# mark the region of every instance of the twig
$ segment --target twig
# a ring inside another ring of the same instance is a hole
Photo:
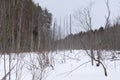
[[[58,76],[65,75],[63,74],[69,73],[65,76],[67,76],[76,70],[80,67],[90,62],[91,61],[86,61],[88,62],[85,62],[80,65],[74,69],[70,71],[65,72],[57,75]]]
[[[14,68],[16,65],[16,63],[11,69],[1,80],[5,80],[6,78]]]
[[[66,76],[67,76],[76,70],[80,67],[92,61],[88,61],[86,62],[85,62],[80,65],[74,69],[70,71],[69,72]]]

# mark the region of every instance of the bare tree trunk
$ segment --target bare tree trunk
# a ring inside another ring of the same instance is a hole
[[[6,57],[4,53],[4,75],[6,75]],[[6,77],[3,79],[6,80]]]
[[[40,18],[40,14],[39,12],[38,21],[38,48],[37,46],[39,52],[41,49],[40,48],[41,42],[41,38],[40,34],[41,36],[40,30],[41,32],[41,27]]]
[[[15,17],[15,14],[14,13],[16,12],[13,12],[12,17],[12,52],[16,50],[14,48],[15,46],[15,42],[14,44],[15,39],[14,35],[15,23],[15,19],[14,21]],[[15,4],[14,0],[12,2],[13,7],[14,5],[15,7]],[[14,10],[15,11],[15,8],[13,8]]]
[[[21,5],[20,13],[19,20],[19,29],[18,33],[18,37],[17,41],[18,39],[17,44],[18,42],[17,48],[18,52],[21,48],[20,49],[21,41],[21,34],[22,22],[23,9],[23,2],[21,1],[22,2]]]
[[[101,58],[100,54],[100,50],[98,50],[97,53],[97,59],[98,61],[97,66],[100,66],[100,58]]]
[[[56,26],[55,20],[53,26],[52,39],[53,37],[53,42],[55,42],[55,24]],[[55,50],[55,44],[57,43],[53,43],[53,47],[52,45],[53,50]]]
[[[69,34],[68,29],[69,31],[68,26],[68,20],[66,16],[66,35],[67,35]],[[67,36],[66,40],[66,48],[69,49],[69,41]]]
[[[31,51],[33,51],[33,44],[34,46],[33,41],[33,29],[34,23],[33,25],[34,20],[33,16],[32,18],[31,29],[31,41],[30,45],[31,47]]]
[[[94,56],[93,49],[90,50],[91,56],[91,62],[93,66],[94,64],[94,58],[93,60]]]
[[[70,53],[72,53],[72,29],[71,18],[71,14],[70,17],[70,36],[71,34],[70,41]]]
[[[11,70],[10,72],[11,68],[11,60],[12,62],[11,58],[11,54],[9,54],[9,80],[11,80]]]
[[[59,40],[60,40],[62,36],[61,33],[61,25],[62,27],[61,22],[61,18],[60,16],[60,20],[59,29]]]
[[[8,53],[9,55],[9,80],[11,80],[11,70],[10,72],[11,68],[11,54],[12,53]],[[9,1],[9,12],[8,10],[9,14],[9,21],[8,26],[10,29],[11,26],[10,21],[11,9],[11,5],[10,7],[11,3],[10,0]],[[11,41],[9,41],[10,46],[9,45],[10,52],[12,52],[11,51],[10,47],[11,48]],[[10,36],[8,36],[9,38],[10,40]],[[10,34],[11,36],[11,33]]]

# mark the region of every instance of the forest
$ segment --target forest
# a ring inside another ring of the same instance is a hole
[[[100,50],[98,49],[105,50],[120,50],[120,44],[119,46],[120,40],[120,23],[116,22],[118,23],[116,23],[113,25],[109,25],[109,27],[107,28],[100,27],[98,30],[92,30],[85,32],[80,32],[76,34],[73,34],[69,35],[63,39],[57,41],[54,43],[58,44],[58,48],[60,49],[64,49],[64,48],[69,50],[70,49],[76,50],[76,49],[80,50],[78,49],[89,49],[91,48],[95,50]]]
[[[92,16],[91,12],[93,3],[85,7],[77,10],[73,15],[69,14],[62,19],[59,20],[53,17],[53,13],[45,7],[44,8],[39,4],[32,0],[0,0],[0,80],[62,80],[89,80],[93,80],[97,77],[97,80],[119,80],[119,78],[120,70],[119,66],[120,62],[120,18],[118,15],[113,23],[111,19],[110,0],[103,0],[107,11],[107,14],[104,21],[105,25],[101,26],[96,26],[96,28],[99,27],[99,29],[93,29]],[[74,23],[79,24],[76,26],[81,28],[78,33],[73,34],[72,32],[74,27]],[[58,5],[54,6],[52,3],[52,6],[61,8]],[[78,70],[78,72],[76,73],[73,72]],[[115,70],[117,72],[114,72],[114,68]],[[63,78],[58,78],[61,77]]]
[[[43,9],[38,5],[34,4],[32,0],[0,0],[0,52],[3,53],[10,53],[15,52],[13,53],[20,52],[31,52],[43,50],[45,49],[45,47],[49,45],[51,37],[50,32],[51,34],[51,30],[50,28],[52,20],[52,14],[48,12],[48,10],[47,9]]]
[[[7,0],[1,0],[0,5],[0,48],[0,52],[3,53],[10,53],[15,52],[13,53],[20,52],[35,52],[46,51],[55,50],[56,48],[61,49],[67,50],[71,48],[72,49],[88,49],[92,48],[95,50],[101,49],[110,50],[118,50],[120,49],[120,45],[118,45],[120,41],[120,37],[119,30],[120,30],[119,25],[120,27],[119,18],[114,24],[110,24],[110,22],[107,26],[107,28],[102,27],[101,26],[99,30],[92,30],[92,29],[74,34],[75,35],[71,34],[65,37],[65,39],[58,39],[60,40],[55,39],[55,29],[53,28],[54,29],[51,28],[52,22],[52,14],[45,8],[46,9],[42,9],[39,5],[32,2],[32,0],[11,0],[13,1]],[[88,26],[91,25],[91,23],[87,26],[86,23],[82,25],[84,27],[86,24],[86,27],[90,27]],[[56,23],[52,26],[59,27]],[[62,35],[61,32],[58,36]],[[86,12],[90,10],[86,9]],[[109,16],[108,14],[108,18],[109,20]],[[87,21],[90,22],[90,20]],[[107,25],[108,22],[106,22]],[[91,13],[86,13],[89,14]],[[90,17],[89,15],[88,18]]]

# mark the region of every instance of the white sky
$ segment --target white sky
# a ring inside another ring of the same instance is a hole
[[[60,20],[60,16],[61,17],[63,21],[63,19],[65,16],[69,16],[71,13],[73,16],[75,10],[76,11],[78,9],[83,8],[89,4],[90,2],[94,2],[94,4],[92,8],[92,15],[93,23],[92,21],[93,25],[93,29],[99,28],[100,26],[104,26],[105,22],[104,24],[105,20],[105,17],[107,14],[106,10],[107,11],[105,4],[105,1],[103,0],[32,0],[36,2],[34,3],[39,3],[41,7],[42,6],[44,8],[46,7],[53,15],[54,18],[57,18],[57,20]],[[111,15],[111,19],[114,20],[116,16],[117,17],[118,16],[120,9],[120,0],[109,0],[110,4]],[[73,32],[79,31],[82,30],[77,27],[73,27]]]

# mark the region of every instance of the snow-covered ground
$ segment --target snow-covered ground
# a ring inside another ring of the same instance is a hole
[[[25,53],[17,55],[16,54],[12,54],[11,57],[11,68],[15,67],[14,68],[11,73],[11,80],[33,80],[34,77],[34,80],[41,80],[42,77],[42,80],[119,80],[120,78],[119,73],[120,75],[120,63],[118,51],[101,51],[102,55],[101,55],[103,59],[102,61],[105,66],[106,67],[108,76],[106,77],[104,74],[104,70],[102,66],[97,67],[96,64],[98,62],[94,62],[94,66],[91,65],[91,59],[86,53],[86,51],[82,50],[73,50],[71,54],[70,51],[58,51],[46,53],[42,54],[34,53]],[[0,80],[4,77],[5,70],[4,68],[6,65],[6,73],[10,72],[9,71],[9,55],[0,55]],[[9,76],[7,76],[7,80],[9,80]],[[4,66],[4,61],[7,64],[5,65]],[[96,55],[96,51],[94,51],[95,53]]]

